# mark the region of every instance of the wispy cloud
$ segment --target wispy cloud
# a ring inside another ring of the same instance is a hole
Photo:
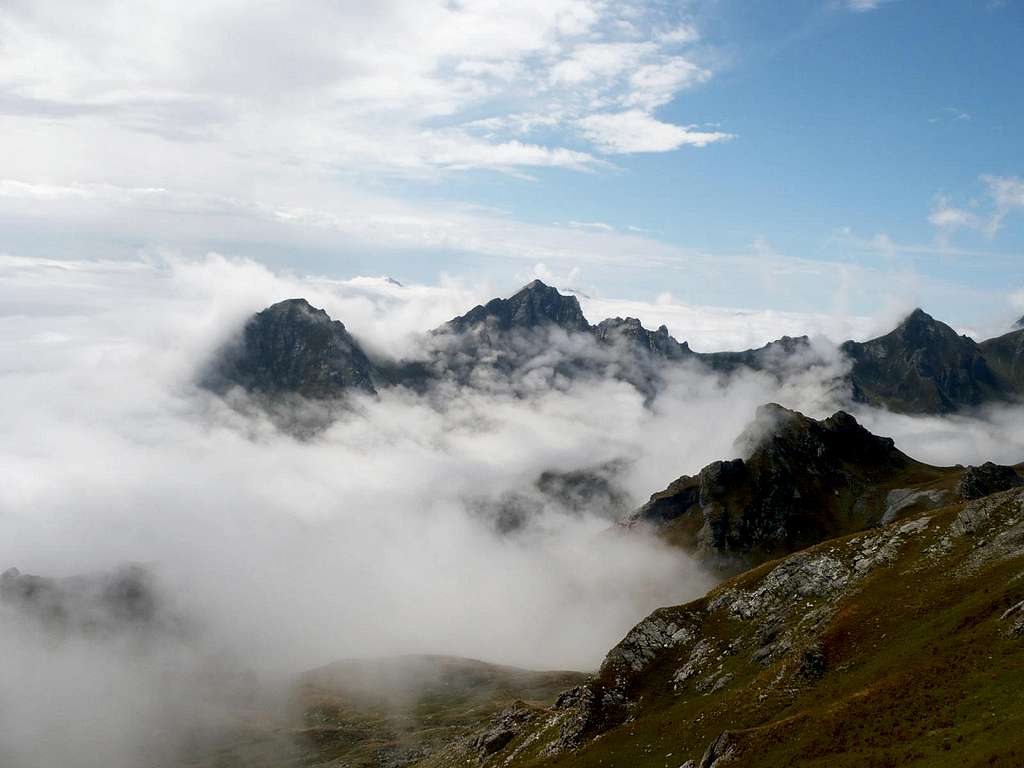
[[[928,218],[929,222],[939,230],[941,235],[947,238],[957,231],[963,229],[971,229],[979,231],[991,239],[1002,229],[1007,218],[1024,211],[1024,181],[1016,177],[989,175],[982,175],[980,179],[985,188],[986,198],[984,202],[976,202],[971,210],[953,205],[948,197],[940,196]]]
[[[681,126],[660,121],[647,112],[637,109],[618,112],[597,113],[580,119],[576,122],[583,135],[603,152],[609,154],[620,154],[669,151],[684,146],[702,147],[734,138],[733,134],[724,132],[695,130],[689,126]]]
[[[875,10],[885,3],[892,2],[895,0],[841,0],[843,7],[855,12],[866,12]]]

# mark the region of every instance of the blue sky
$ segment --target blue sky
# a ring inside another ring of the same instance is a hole
[[[614,3],[590,0],[339,3],[131,2],[68,3],[45,1],[5,3],[0,15],[0,224],[0,253],[37,258],[133,258],[214,251],[261,261],[276,269],[343,277],[388,273],[402,280],[433,283],[448,275],[489,280],[501,292],[534,275],[604,296],[775,310],[873,314],[918,304],[955,323],[997,322],[1024,312],[1024,173],[1019,139],[1024,128],[1024,11],[1018,1],[825,0]]]

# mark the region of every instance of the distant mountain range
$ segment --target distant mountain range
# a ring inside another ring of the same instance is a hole
[[[635,318],[608,318],[592,326],[583,314],[578,299],[536,280],[509,298],[496,298],[424,335],[422,355],[413,360],[390,360],[371,357],[341,323],[302,299],[284,300],[252,316],[236,340],[223,348],[201,377],[204,386],[223,393],[236,386],[262,398],[295,395],[322,401],[341,397],[352,391],[373,394],[386,387],[403,386],[422,391],[441,380],[467,385],[522,387],[525,371],[532,387],[540,380],[554,387],[582,377],[612,377],[627,381],[651,400],[666,385],[666,377],[675,365],[690,364],[724,376],[745,370],[761,371],[780,378],[828,362],[806,336],[783,337],[762,347],[738,352],[699,353],[672,337],[664,325],[650,331]],[[848,391],[850,400],[906,413],[946,414],[991,403],[1014,401],[1024,396],[1024,327],[978,344],[917,308],[890,333],[866,342],[846,341],[838,349],[850,362],[849,372],[835,383]]]

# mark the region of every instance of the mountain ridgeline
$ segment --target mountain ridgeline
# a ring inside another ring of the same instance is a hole
[[[402,386],[421,391],[440,381],[521,392],[526,386],[561,386],[584,377],[608,377],[630,382],[650,401],[661,391],[674,365],[689,365],[723,376],[742,371],[760,371],[780,378],[828,363],[828,357],[805,336],[785,337],[754,350],[700,353],[672,337],[665,325],[650,331],[636,318],[608,318],[593,326],[585,318],[577,298],[535,280],[509,298],[496,298],[453,319],[422,337],[422,354],[415,360],[389,360],[370,356],[342,324],[300,298],[282,301],[252,316],[237,338],[222,348],[203,375],[202,384],[223,394],[236,386],[252,394],[270,397],[292,395],[327,401],[353,392],[373,395],[383,387]],[[838,349],[849,361],[849,372],[838,383],[849,393],[849,400],[913,414],[945,414],[993,403],[1019,400],[1024,394],[1024,328],[978,343],[917,309],[889,334],[864,342],[846,341]]]

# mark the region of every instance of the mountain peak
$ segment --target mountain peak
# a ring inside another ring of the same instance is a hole
[[[294,393],[313,398],[332,398],[349,388],[375,393],[373,366],[359,345],[340,321],[332,320],[325,310],[312,306],[305,298],[291,298],[276,303],[251,317],[238,337],[221,350],[203,384],[216,391],[225,391],[236,385],[252,393],[268,395]]]
[[[895,448],[892,439],[872,434],[847,413],[840,410],[825,420],[817,420],[773,402],[759,407],[754,419],[735,442],[742,458],[708,464],[696,476],[683,476],[652,497],[647,504],[623,518],[626,526],[641,522],[655,525],[671,540],[704,556],[717,567],[747,566],[826,538],[860,529],[881,518],[886,504],[883,496],[863,497],[863,489],[874,483],[899,479],[914,462]]]
[[[920,308],[916,308],[896,327],[895,332],[910,343],[923,344],[938,338],[959,338],[959,334],[949,326],[933,317]]]
[[[303,320],[321,323],[341,322],[333,321],[325,310],[311,305],[307,299],[299,297],[286,299],[275,303],[266,308],[263,312],[276,316],[289,316],[296,320]]]
[[[461,332],[485,323],[500,330],[519,328],[529,329],[547,325],[556,325],[569,332],[588,331],[590,327],[582,312],[578,299],[574,296],[563,295],[555,288],[535,279],[507,299],[499,298],[493,299],[485,305],[479,305],[465,314],[448,322],[446,329]]]

